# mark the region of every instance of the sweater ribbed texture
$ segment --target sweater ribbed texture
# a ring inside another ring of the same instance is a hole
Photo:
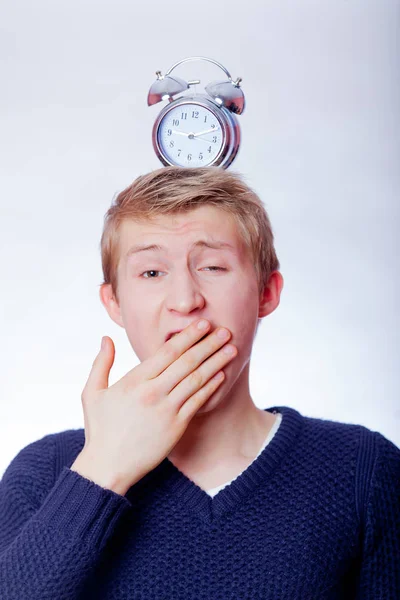
[[[90,481],[69,468],[83,447],[85,439],[83,428],[47,435],[23,448],[8,466],[0,483],[0,600],[7,600],[322,600],[400,600],[400,449],[382,435],[363,426],[303,416],[293,408],[283,406],[264,409],[281,413],[282,420],[275,434],[248,468],[213,497],[187,477],[167,458],[121,496]]]

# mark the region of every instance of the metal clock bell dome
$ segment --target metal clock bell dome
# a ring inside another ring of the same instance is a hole
[[[231,165],[237,155],[241,140],[240,126],[236,116],[243,113],[245,106],[244,94],[240,87],[241,77],[234,81],[224,66],[212,59],[204,57],[188,57],[174,64],[163,77],[160,70],[156,72],[157,79],[150,88],[147,101],[148,106],[164,101],[168,101],[155,120],[152,132],[152,142],[156,155],[164,166],[175,165],[185,167],[215,166],[226,168]],[[178,94],[182,94],[192,86],[200,83],[200,80],[186,81],[170,74],[179,64],[196,60],[202,60],[210,62],[221,68],[229,79],[221,81],[214,81],[205,86],[206,94],[191,94],[174,98]]]

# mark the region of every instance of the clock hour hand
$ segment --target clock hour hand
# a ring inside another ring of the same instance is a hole
[[[187,133],[186,133],[178,131],[172,130],[172,133],[175,134],[182,135],[187,137],[191,134]]]

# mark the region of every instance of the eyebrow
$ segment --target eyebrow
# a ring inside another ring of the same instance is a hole
[[[226,242],[218,240],[198,240],[192,244],[191,249],[199,247],[203,248],[220,249],[230,249],[231,251],[235,251],[234,246]],[[126,258],[141,252],[150,251],[161,251],[165,250],[168,252],[167,248],[158,244],[144,245],[135,245],[130,248],[126,255]]]

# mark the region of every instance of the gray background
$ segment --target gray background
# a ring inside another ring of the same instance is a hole
[[[80,396],[104,334],[112,337],[117,349],[110,385],[138,363],[123,329],[111,322],[97,295],[102,276],[99,247],[104,215],[114,196],[140,174],[161,167],[151,145],[151,126],[164,103],[147,108],[147,93],[158,69],[164,72],[183,57],[203,55],[221,62],[234,78],[241,76],[248,107],[239,119],[244,140],[232,170],[239,171],[262,198],[272,221],[285,284],[279,308],[263,321],[253,348],[250,389],[257,406],[289,405],[306,415],[366,425],[400,445],[398,264],[399,190],[399,2],[394,0],[254,1],[225,5],[209,0],[196,3],[107,1],[34,2],[3,0],[0,11],[0,108],[1,286],[0,473],[23,446],[49,433],[84,426]],[[225,76],[215,65],[193,61],[177,68],[174,74],[187,79],[201,78],[200,93],[208,82]]]

